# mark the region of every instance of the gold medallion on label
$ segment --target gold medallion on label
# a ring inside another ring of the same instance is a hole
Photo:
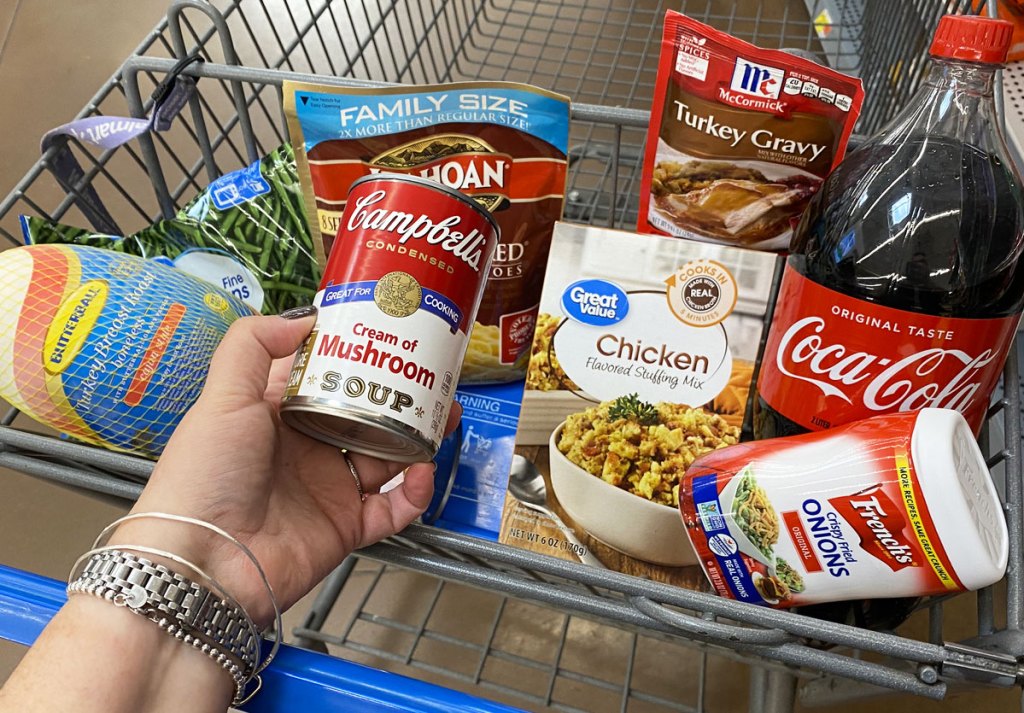
[[[422,297],[422,288],[416,279],[408,273],[400,271],[393,271],[381,277],[374,289],[374,300],[379,309],[386,314],[393,317],[406,317],[416,312],[420,305]]]
[[[209,292],[204,295],[204,303],[212,310],[220,314],[224,314],[228,310],[230,306],[227,300],[222,296],[212,292]]]

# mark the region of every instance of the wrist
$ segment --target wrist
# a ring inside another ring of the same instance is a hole
[[[232,598],[221,593],[221,588],[200,583],[146,557],[149,548],[138,545],[123,546],[109,545],[90,552],[79,561],[85,563],[69,584],[67,593],[99,597],[149,620],[168,635],[207,656],[228,673],[236,687],[235,701],[243,700],[246,685],[260,670],[260,637],[253,623]],[[168,554],[168,558],[180,565],[178,556]]]
[[[138,693],[138,710],[158,710],[168,708],[168,702],[177,700],[182,705],[182,694],[187,698],[191,695],[188,691],[202,691],[204,696],[210,696],[200,708],[205,709],[212,703],[223,701],[225,709],[234,692],[233,680],[219,665],[198,650],[170,636],[151,621],[128,610],[91,596],[72,596],[62,609],[59,626],[74,630],[75,639],[81,641],[94,652],[117,651],[121,653],[129,670],[123,673],[138,677],[143,682]],[[83,655],[90,656],[88,649]]]

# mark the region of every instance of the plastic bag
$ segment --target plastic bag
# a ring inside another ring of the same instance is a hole
[[[224,289],[256,310],[269,314],[311,303],[321,277],[303,207],[293,150],[285,144],[254,164],[216,179],[173,218],[164,220],[127,237],[98,233],[32,216],[21,216],[25,244],[74,244],[103,248],[163,262]]]

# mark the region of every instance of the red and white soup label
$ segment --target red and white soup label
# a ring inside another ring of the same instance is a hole
[[[1020,317],[977,319],[938,317],[886,307],[853,298],[815,283],[787,264],[762,364],[757,390],[766,403],[787,418],[810,430],[823,429],[877,415],[932,407],[959,410],[976,433],[980,429]]]
[[[420,181],[391,177],[357,182],[350,192],[340,228],[314,303],[319,309],[316,325],[294,366],[286,397],[306,397],[372,412],[409,426],[437,447],[441,438],[497,237],[497,230],[475,204]]]
[[[820,433],[748,443],[706,454],[689,469],[680,494],[680,508],[690,539],[712,584],[721,595],[742,601],[779,607],[876,596],[914,596],[958,591],[965,588],[938,532],[912,451],[912,436],[921,413],[885,415]]]

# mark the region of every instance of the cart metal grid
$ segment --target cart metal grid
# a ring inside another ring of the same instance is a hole
[[[537,4],[523,0],[361,0],[350,2],[331,0],[173,0],[164,20],[138,46],[135,55],[179,58],[194,52],[211,62],[397,83],[490,79],[536,83],[614,112],[615,124],[578,118],[573,125],[574,162],[566,219],[628,228],[635,224],[639,165],[657,60],[661,19],[668,6],[760,45],[798,49],[863,78],[870,97],[857,131],[869,133],[901,106],[920,82],[926,39],[941,12],[967,10],[979,0],[915,0],[896,4],[880,0],[753,0],[685,0],[679,3],[639,0],[604,5],[583,0],[548,0]],[[286,139],[278,98],[255,84],[244,97],[239,86],[221,80],[216,88],[207,85],[187,110],[191,117],[174,135],[154,137],[167,179],[159,200],[126,190],[146,169],[133,146],[102,153],[75,143],[75,152],[118,223],[132,229],[150,223],[221,173],[252,161]],[[44,157],[0,204],[0,236],[12,244],[19,243],[18,212],[29,211],[85,225],[86,217],[71,209],[74,187],[61,187],[45,173],[51,155]],[[124,112],[124,88],[118,74],[100,89],[79,116]],[[198,144],[202,159],[186,164],[180,156],[192,156]]]
[[[270,70],[230,66],[261,48],[246,48],[238,38],[256,40],[254,3],[229,3],[223,14],[207,3],[187,0],[172,4],[169,17],[138,50],[152,56],[132,58],[82,113],[142,116],[149,107],[142,99],[175,65],[158,55],[179,56],[191,47],[228,65],[211,63],[185,70],[202,81],[188,111],[169,133],[144,138],[138,146],[101,152],[79,145],[74,149],[87,171],[80,185],[60,189],[46,176],[47,155],[0,205],[0,232],[17,244],[16,214],[29,212],[84,225],[75,203],[84,186],[95,186],[120,224],[132,230],[173,209],[209,179],[249,161],[285,139],[278,90],[283,78],[326,82],[325,78],[271,69],[296,66],[301,55],[314,71],[325,72],[314,52],[317,42],[328,56],[335,36],[360,62],[325,71],[345,70],[337,84],[367,84],[358,74],[382,72],[386,80],[442,81],[484,77],[552,84],[539,72],[559,69],[572,79],[577,100],[573,114],[574,148],[567,219],[631,227],[635,214],[635,171],[648,114],[643,110],[643,80],[650,82],[656,50],[627,51],[629,35],[639,27],[646,39],[660,22],[661,6],[645,11],[633,4],[624,16],[611,9],[591,10],[568,2],[540,4],[536,15],[525,14],[522,3],[468,5],[468,1],[381,5],[346,3],[342,8],[306,3],[310,16],[303,23],[287,4],[284,22],[275,23],[273,3],[258,4],[276,31],[278,52],[260,55],[254,63],[270,65]],[[1004,463],[1012,565],[1006,581],[1006,606],[996,588],[968,596],[977,598],[978,636],[973,649],[943,643],[942,600],[925,603],[930,619],[927,642],[816,621],[792,614],[747,607],[706,594],[675,589],[428,528],[412,527],[404,536],[361,552],[362,556],[603,620],[759,662],[776,662],[767,674],[753,676],[755,687],[782,689],[782,698],[792,698],[791,674],[798,672],[817,680],[825,674],[934,698],[945,696],[948,683],[965,679],[1003,686],[1019,685],[1022,671],[1014,658],[1023,654],[1021,598],[1021,489],[1019,393],[1013,388],[993,409],[994,418],[1005,418],[1006,448],[992,454],[991,464]],[[152,466],[148,462],[38,435],[12,425],[17,414],[9,413],[0,427],[0,464],[70,485],[125,498],[136,497]],[[759,4],[753,19],[742,19],[735,3],[718,16],[709,0],[684,6],[687,12],[763,44],[789,44],[789,25],[800,26],[805,46],[824,51],[808,29],[808,16],[769,19]],[[519,67],[516,53],[478,46],[486,24],[495,24],[524,49],[544,50]],[[617,48],[607,61],[632,62],[633,84],[626,94],[599,60],[608,38]],[[594,33],[581,59],[570,61],[576,46],[587,43],[582,28]],[[1005,383],[1019,384],[1016,357],[1011,356]],[[605,78],[594,88],[583,76],[596,66]],[[560,66],[539,54],[557,52],[566,59]],[[577,13],[570,26],[558,26],[563,12]],[[191,12],[209,17],[209,26],[191,22]],[[349,15],[349,25],[338,25],[341,8]],[[230,22],[244,26],[242,34],[231,34]],[[387,28],[404,29],[407,44]],[[318,630],[308,627],[299,633],[316,639]],[[829,643],[829,648],[807,646],[810,640]],[[590,13],[603,20],[585,25]],[[473,50],[490,54],[469,60]],[[135,191],[151,182],[155,191]],[[280,30],[293,25],[293,38]]]

